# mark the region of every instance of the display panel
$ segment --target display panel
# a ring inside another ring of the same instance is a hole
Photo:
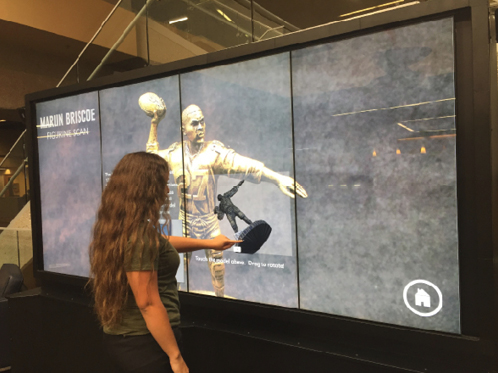
[[[234,238],[257,221],[264,221],[271,229],[268,239],[255,254],[240,253],[240,247],[221,254],[198,251],[186,259],[178,274],[180,289],[200,293],[433,330],[460,333],[460,318],[456,184],[456,153],[453,18],[432,21],[211,68],[37,104],[44,262],[46,271],[83,276],[88,276],[88,247],[91,228],[102,190],[116,163],[127,153],[145,150],[158,153],[170,163],[171,226],[164,228],[173,234],[209,239],[220,232]],[[144,96],[166,106],[165,112],[155,117],[140,102]],[[300,197],[290,198],[293,189],[299,190]],[[91,121],[81,121],[89,109]]]
[[[460,332],[460,316],[456,182],[456,154],[453,19],[445,19],[390,30],[356,38],[307,48],[292,52],[294,117],[296,146],[296,177],[309,187],[310,198],[297,201],[301,308],[305,309],[427,329]]]
[[[184,147],[185,159],[186,219],[190,237],[208,238],[220,232],[229,237],[235,237],[235,230],[239,233],[251,223],[260,220],[266,221],[272,230],[268,239],[256,254],[246,254],[230,251],[223,254],[197,252],[192,254],[189,269],[190,291],[293,307],[297,307],[297,283],[294,208],[294,200],[280,190],[277,184],[289,183],[293,187],[292,123],[290,92],[290,69],[289,52],[276,55],[198,71],[181,75],[181,94],[184,113]],[[231,202],[239,212],[232,214],[235,225],[229,223],[230,213],[218,215],[213,214],[214,208],[223,206],[217,195],[231,196]]]
[[[93,92],[36,104],[37,131],[39,159],[43,254],[43,264],[46,271],[87,277],[89,273],[89,263],[88,248],[90,241],[92,227],[102,191],[101,182],[101,165],[99,119],[98,92]]]
[[[166,110],[158,119],[158,130],[152,134],[157,136],[154,141],[160,145],[181,141],[179,79],[178,74],[167,78],[152,80],[147,82],[109,89],[100,91],[100,102],[102,130],[102,152],[103,174],[104,184],[109,179],[115,166],[123,156],[129,153],[147,150],[147,146],[150,137],[153,117],[142,109],[139,102],[144,94],[152,94],[164,100]],[[176,184],[171,176],[169,184],[170,190],[170,202],[169,211],[172,218],[170,234],[177,236],[182,236],[182,222],[178,219],[179,199]],[[185,266],[180,266],[177,278],[181,290],[186,290]],[[164,233],[168,232],[168,227],[164,227]],[[161,223],[164,224],[166,220],[162,217]],[[179,254],[181,258],[183,263],[183,254]]]

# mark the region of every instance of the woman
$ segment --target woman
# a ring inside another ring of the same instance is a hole
[[[180,348],[181,344],[179,302],[175,276],[180,262],[178,252],[187,252],[203,249],[226,250],[238,241],[233,241],[221,235],[211,240],[201,240],[182,237],[162,237],[159,223],[160,209],[163,204],[169,207],[168,192],[169,167],[164,159],[154,154],[139,152],[126,155],[117,165],[103,193],[90,247],[91,272],[93,277],[91,284],[94,294],[96,311],[104,330],[104,343],[110,355],[123,372],[188,372],[188,368],[181,355]]]

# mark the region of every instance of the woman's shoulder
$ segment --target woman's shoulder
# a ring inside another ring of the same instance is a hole
[[[160,244],[161,248],[165,249],[166,250],[175,250],[175,249],[167,237],[166,235],[166,237],[162,235],[160,237]]]

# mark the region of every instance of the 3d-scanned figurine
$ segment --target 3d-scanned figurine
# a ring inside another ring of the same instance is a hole
[[[249,225],[253,223],[238,207],[234,205],[231,199],[237,192],[239,187],[245,182],[243,180],[240,182],[230,190],[222,195],[223,194],[218,194],[218,199],[220,202],[219,206],[215,206],[214,212],[217,216],[218,220],[222,220],[226,213],[227,218],[235,233],[239,232],[238,231],[238,227],[236,222],[235,217],[238,217],[243,220]]]
[[[156,153],[166,159],[173,173],[175,182],[178,186],[180,205],[180,219],[187,222],[185,232],[188,236],[196,238],[213,238],[221,233],[217,217],[213,213],[216,201],[217,178],[220,174],[256,183],[263,181],[274,183],[285,194],[292,198],[297,194],[304,198],[308,197],[305,189],[290,177],[281,175],[267,168],[261,162],[238,154],[218,141],[205,141],[205,132],[206,126],[203,113],[197,105],[190,105],[182,113],[182,129],[185,139],[183,145],[178,141],[165,150],[159,150],[157,139],[157,126],[164,116],[166,110],[154,110],[146,151]],[[224,277],[225,267],[222,261],[223,255],[222,251],[205,250],[216,296],[224,297]]]
[[[225,214],[231,225],[237,239],[243,240],[243,242],[236,246],[234,246],[234,252],[237,252],[247,254],[253,254],[258,251],[267,240],[272,230],[268,223],[262,220],[258,220],[253,222],[236,206],[232,203],[231,199],[237,192],[239,187],[244,183],[244,179],[230,190],[222,195],[218,193],[219,206],[216,206],[214,212],[217,216],[218,220],[222,220]],[[238,217],[246,222],[248,225],[242,232],[238,232],[238,228],[236,222],[236,217]]]

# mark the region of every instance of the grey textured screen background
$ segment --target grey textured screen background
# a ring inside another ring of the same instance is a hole
[[[37,104],[36,107],[40,178],[41,212],[43,235],[43,250],[44,269],[53,272],[83,276],[89,276],[89,263],[88,248],[90,241],[92,227],[102,191],[101,182],[101,168],[98,93],[93,92]],[[95,121],[66,125],[66,113],[83,109],[94,109]],[[57,127],[41,128],[41,118],[63,113],[63,125]],[[80,135],[72,137],[61,137],[54,132],[58,131],[79,131]]]
[[[199,105],[204,114],[206,126],[206,140],[216,140],[233,149],[239,154],[262,162],[273,171],[293,176],[291,96],[290,95],[290,62],[288,53],[276,55],[198,71],[181,75],[182,109],[191,104]],[[284,195],[275,185],[266,183],[252,184],[246,180],[232,200],[252,221],[265,220],[273,229],[269,239],[256,255],[248,255],[225,251],[224,258],[244,261],[244,265],[226,264],[225,295],[236,298],[297,308],[297,276],[295,250],[294,200]],[[194,253],[189,268],[189,291],[212,291],[211,278],[206,262],[197,261],[194,255],[203,256],[204,252]],[[237,184],[240,180],[219,176],[217,193],[224,193]],[[249,260],[255,263],[283,263],[284,268],[257,267],[247,264]],[[221,222],[222,233],[233,238],[233,232],[225,217]],[[242,221],[238,220],[239,231],[248,226]]]
[[[301,308],[311,310],[421,328],[459,332],[459,286],[456,181],[455,93],[454,88],[453,19],[445,19],[395,29],[292,52],[294,117],[296,150],[296,177],[308,186],[310,197],[297,203]],[[416,311],[425,314],[435,311],[442,301],[442,309],[433,316],[421,316],[410,310],[403,297],[404,288],[412,281],[422,279],[440,288],[442,300],[433,286],[421,283],[406,289],[407,303]],[[416,304],[416,294],[420,289],[431,298],[431,304]]]

